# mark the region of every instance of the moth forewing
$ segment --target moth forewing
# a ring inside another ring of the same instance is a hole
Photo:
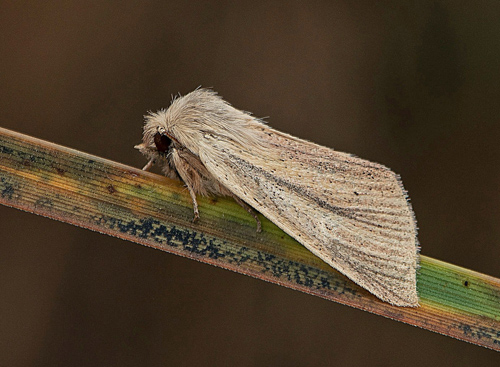
[[[150,117],[146,124],[143,145],[155,148],[150,140],[160,128],[177,140],[166,155],[175,155],[184,150],[190,158],[179,163],[167,159],[170,169],[186,171],[181,176],[192,194],[195,207],[197,193],[235,196],[256,209],[324,261],[379,298],[397,306],[417,306],[416,275],[418,264],[418,250],[414,215],[398,177],[386,167],[276,131],[249,115],[230,106],[210,90],[199,89],[173,102],[168,110]]]
[[[416,245],[416,231],[411,211],[395,174],[384,167],[303,141],[294,140],[293,144],[282,144],[278,158],[231,149],[222,144],[217,154],[201,153],[200,158],[214,177],[224,177],[223,181],[233,192],[260,212],[326,262],[378,297],[395,305],[414,306],[418,304],[416,289],[417,250]],[[272,139],[273,131],[267,127],[264,133]],[[300,164],[308,161],[306,168]]]

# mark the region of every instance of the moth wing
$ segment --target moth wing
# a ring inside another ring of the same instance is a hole
[[[268,146],[262,149],[246,149],[227,141],[214,140],[208,143],[211,149],[200,150],[200,158],[209,172],[234,194],[256,209],[312,252],[340,272],[381,299],[397,306],[417,306],[416,271],[418,264],[418,251],[415,220],[404,190],[397,175],[384,166],[302,140],[265,127],[261,129]]]

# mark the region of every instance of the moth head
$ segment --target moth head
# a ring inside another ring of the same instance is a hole
[[[164,112],[163,109],[157,113],[152,113],[146,117],[143,136],[143,142],[140,144],[134,147],[150,159],[160,160],[166,158],[176,142],[176,139],[171,136],[166,130],[163,116]]]

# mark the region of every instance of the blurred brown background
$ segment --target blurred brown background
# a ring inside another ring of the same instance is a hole
[[[141,168],[146,161],[132,146],[140,141],[143,113],[168,106],[172,94],[188,92],[201,85],[214,88],[231,103],[260,117],[268,116],[271,127],[387,165],[402,175],[417,215],[423,254],[500,277],[500,197],[499,193],[500,135],[500,3],[496,1],[465,3],[454,1],[422,1],[344,2],[262,2],[172,1],[2,2],[0,9],[0,102],[1,126]],[[150,366],[183,365],[288,366],[429,365],[453,366],[490,365],[500,359],[495,352],[244,276],[5,207],[0,207],[1,254],[0,259],[0,366]]]

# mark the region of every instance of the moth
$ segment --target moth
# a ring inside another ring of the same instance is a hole
[[[144,169],[149,170],[153,164],[160,164],[166,177],[182,179],[192,199],[195,221],[199,216],[196,195],[231,196],[255,217],[260,231],[260,223],[254,210],[261,213],[317,256],[350,279],[382,300],[398,306],[418,306],[416,282],[419,254],[415,216],[398,175],[385,166],[303,140],[274,129],[248,113],[233,107],[210,89],[198,89],[188,94],[174,99],[169,108],[145,116],[143,142],[135,147],[149,159]]]

